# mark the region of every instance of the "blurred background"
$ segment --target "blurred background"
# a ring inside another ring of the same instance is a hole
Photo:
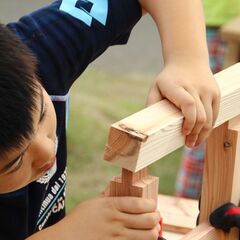
[[[163,65],[160,42],[157,30],[152,20],[149,16],[145,16],[137,25],[132,33],[127,45],[111,47],[97,60],[91,65],[75,84],[71,91],[69,120],[68,133],[68,168],[67,209],[71,209],[76,203],[95,196],[102,192],[113,176],[120,174],[120,169],[111,165],[103,160],[103,153],[105,145],[107,141],[108,132],[111,124],[145,107],[145,103],[149,88],[155,77],[159,72]],[[150,173],[160,177],[160,187],[159,192],[167,194],[173,194],[176,175],[180,163],[181,149],[162,159],[150,167]],[[36,1],[30,0],[0,0],[0,21],[5,24],[11,21],[15,21],[20,17],[29,12],[48,4],[53,1],[47,0],[40,0]]]

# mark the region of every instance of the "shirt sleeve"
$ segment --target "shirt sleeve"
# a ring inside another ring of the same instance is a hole
[[[8,27],[12,29],[18,36],[32,51],[37,57],[39,64],[39,76],[45,86],[50,94],[60,94],[67,93],[74,80],[78,78],[88,65],[106,50],[110,45],[122,44],[126,43],[132,29],[141,17],[141,8],[137,0],[64,0],[55,2],[50,5],[36,11],[23,17],[17,22],[8,24]]]

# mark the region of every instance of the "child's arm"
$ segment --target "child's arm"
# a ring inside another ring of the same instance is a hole
[[[176,0],[139,0],[143,8],[150,13],[157,25],[161,38],[163,49],[163,53],[165,65],[163,70],[158,76],[150,91],[148,99],[148,104],[152,104],[164,98],[168,98],[172,102],[181,109],[185,117],[183,128],[183,132],[186,136],[186,143],[190,148],[200,143],[208,136],[218,115],[220,92],[209,68],[208,56],[205,33],[205,27],[202,6],[200,0],[184,0],[180,1]]]
[[[60,222],[33,235],[26,240],[30,240],[94,240],[101,239],[108,240],[116,239],[127,240],[157,240],[159,229],[158,225],[160,218],[159,214],[156,210],[156,205],[153,200],[125,197],[119,197],[117,198],[101,198],[90,200],[80,204],[61,221]]]

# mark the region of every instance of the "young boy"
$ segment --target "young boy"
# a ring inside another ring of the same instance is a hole
[[[219,91],[208,65],[208,56],[205,38],[205,31],[201,4],[200,0],[186,0],[182,1],[172,0],[90,0],[61,0],[22,18],[17,22],[0,27],[0,175],[0,239],[58,240],[95,239],[148,240],[157,239],[159,215],[154,202],[150,200],[127,197],[109,198],[98,198],[81,203],[69,214],[65,217],[64,204],[66,177],[66,134],[65,130],[66,104],[69,89],[73,83],[81,74],[87,66],[111,45],[126,43],[132,28],[141,17],[143,11],[149,12],[154,19],[162,37],[165,66],[163,70],[158,76],[149,93],[148,104],[152,104],[166,97],[180,108],[184,115],[183,132],[186,136],[186,144],[191,147],[200,143],[209,133],[217,116],[219,101]]]

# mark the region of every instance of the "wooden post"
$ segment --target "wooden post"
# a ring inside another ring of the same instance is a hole
[[[224,68],[228,67],[238,62],[239,61],[240,53],[240,44],[237,42],[232,41],[228,41],[228,45],[226,51],[224,63]]]
[[[200,225],[180,240],[238,240],[239,236],[239,233],[237,229],[233,229],[228,233],[215,229],[208,224],[209,216],[214,209],[227,202],[231,202],[237,205],[239,204],[240,196],[240,117],[235,117],[235,118],[214,129],[207,142],[206,156],[204,166],[203,185],[202,189],[200,213]]]
[[[221,29],[221,35],[223,40],[227,42],[228,45],[226,53],[224,62],[224,66],[225,68],[230,66],[238,62],[239,62],[240,52],[240,17],[237,17],[228,23],[222,26]]]
[[[158,179],[159,178],[148,175],[147,168],[145,168],[135,173],[125,169],[122,169],[122,174],[120,177],[116,177],[111,181],[109,186],[105,194],[107,196],[127,196],[140,197],[144,198],[153,199],[157,202],[158,194]]]
[[[209,215],[212,211],[224,203],[231,202],[237,205],[239,204],[240,196],[240,129],[240,125],[239,116],[231,121],[225,123],[213,130],[211,135],[208,140],[206,152],[206,157],[204,167],[203,185],[202,192],[200,213],[200,222],[208,221]],[[236,240],[238,237],[238,231],[233,231],[225,236],[225,240]]]

